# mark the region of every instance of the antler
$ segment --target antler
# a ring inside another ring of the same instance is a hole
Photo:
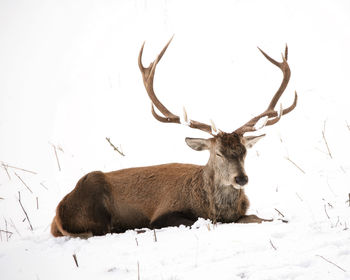
[[[288,84],[291,74],[289,66],[287,62],[288,56],[288,47],[286,46],[284,56],[282,53],[282,62],[278,62],[270,57],[265,52],[258,48],[261,52],[271,63],[280,68],[283,73],[283,79],[281,84],[279,88],[273,97],[268,107],[264,112],[253,118],[245,124],[239,128],[234,131],[236,133],[242,135],[247,132],[251,132],[260,129],[255,127],[259,120],[264,117],[268,117],[265,123],[261,128],[265,126],[272,125],[276,123],[280,120],[281,116],[286,114],[292,111],[296,107],[297,103],[297,94],[295,90],[295,96],[294,101],[292,105],[285,109],[280,108],[280,111],[278,112],[274,109],[278,101],[285,90]]]
[[[153,62],[150,63],[149,67],[144,67],[142,63],[142,57],[145,41],[140,50],[138,61],[139,67],[143,78],[143,82],[146,90],[152,102],[152,114],[158,121],[168,123],[176,123],[180,124],[180,117],[170,112],[159,100],[156,96],[153,87],[154,76],[157,64],[158,64],[167,49],[173,38],[172,36],[171,38]],[[203,131],[207,132],[211,134],[214,129],[209,125],[199,122],[192,120],[188,120],[190,121],[186,121],[189,127],[199,129]],[[154,106],[164,115],[161,116],[155,112]]]

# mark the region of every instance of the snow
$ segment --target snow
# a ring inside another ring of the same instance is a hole
[[[0,2],[0,227],[0,279],[177,279],[350,279],[350,206],[349,202],[350,184],[350,134],[349,95],[350,2],[337,0],[283,1],[272,0],[198,1],[125,1],[43,1],[5,0]],[[134,231],[86,239],[53,238],[48,230],[58,202],[73,188],[80,177],[93,170],[109,171],[129,167],[171,162],[206,163],[209,154],[192,151],[184,143],[184,137],[208,137],[204,133],[182,126],[158,123],[151,115],[149,102],[137,64],[137,56],[142,43],[146,40],[143,61],[147,66],[174,33],[174,39],[156,70],[155,87],[157,95],[173,113],[180,115],[184,105],[192,119],[208,123],[212,118],[219,129],[230,132],[266,108],[281,79],[281,72],[262,56],[257,45],[277,61],[287,42],[292,77],[281,101],[284,109],[293,102],[295,89],[298,93],[298,107],[274,126],[265,128],[260,132],[268,134],[249,153],[245,163],[250,181],[246,191],[251,203],[249,212],[264,218],[273,218],[275,222],[259,224],[213,224],[200,218],[193,228],[167,228],[138,234]],[[106,136],[127,155],[122,158],[106,141]],[[33,227],[32,232],[18,201],[18,192]],[[8,175],[2,163],[32,171],[36,174],[8,167]],[[280,222],[282,213],[290,223]],[[79,268],[74,264],[73,253],[77,258]],[[54,148],[60,165],[59,170]]]

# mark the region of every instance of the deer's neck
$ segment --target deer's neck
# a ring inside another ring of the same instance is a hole
[[[203,189],[205,190],[209,207],[209,218],[214,221],[223,222],[234,222],[239,218],[246,213],[249,203],[247,198],[243,190],[238,190],[231,186],[225,186],[221,184],[215,180],[215,175],[214,170],[211,170],[207,165],[203,169],[203,181],[204,185]]]

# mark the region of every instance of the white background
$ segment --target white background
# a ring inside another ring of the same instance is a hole
[[[10,231],[12,235],[2,232],[0,244],[0,269],[4,279],[61,279],[68,277],[78,279],[137,279],[137,262],[141,279],[311,279],[348,279],[350,275],[350,229],[349,184],[350,164],[349,64],[350,60],[350,1],[208,1],[13,1],[1,0],[0,5],[0,163],[35,171],[36,175],[12,168],[0,167],[0,229]],[[278,61],[287,42],[292,77],[281,101],[286,108],[292,101],[294,89],[299,93],[298,107],[273,127],[263,129],[267,136],[247,155],[246,166],[250,182],[246,190],[251,202],[250,212],[263,217],[276,219],[280,217],[275,208],[282,212],[290,222],[286,224],[277,222],[260,225],[219,225],[214,228],[209,221],[198,221],[198,229],[174,228],[158,231],[158,242],[154,242],[152,230],[138,236],[133,230],[123,234],[80,240],[51,237],[49,228],[57,203],[72,189],[79,178],[93,170],[109,171],[122,168],[171,162],[206,163],[209,154],[192,151],[184,142],[185,137],[208,137],[203,133],[180,125],[158,123],[151,115],[150,105],[137,64],[137,56],[142,43],[146,40],[143,60],[145,65],[152,61],[173,34],[174,39],[158,66],[155,81],[155,91],[160,99],[174,114],[181,114],[184,105],[190,118],[206,123],[212,118],[221,130],[230,132],[265,109],[282,79],[280,71],[266,60],[258,50],[257,45]],[[32,232],[18,201],[18,192],[34,228]],[[123,158],[108,145],[106,136],[127,155]],[[76,253],[81,266],[76,269],[72,256]],[[56,148],[61,170],[59,172],[53,144]],[[332,158],[328,152],[322,133],[327,141]],[[322,257],[340,266],[345,272]],[[20,177],[33,193],[22,183]],[[287,158],[296,163],[297,168]]]

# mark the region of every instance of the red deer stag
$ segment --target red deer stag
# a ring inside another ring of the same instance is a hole
[[[245,215],[250,204],[244,192],[244,186],[248,183],[248,178],[244,168],[244,162],[248,148],[252,147],[264,135],[256,136],[243,136],[247,132],[252,132],[261,128],[262,121],[258,125],[259,120],[265,120],[264,126],[272,125],[278,122],[282,115],[289,113],[296,107],[297,99],[296,91],[293,104],[286,109],[275,111],[275,107],[282,94],[285,90],[289,81],[291,72],[287,60],[287,46],[285,52],[282,56],[282,62],[277,62],[260,49],[261,53],[273,64],[283,71],[282,83],[265,111],[250,120],[245,124],[231,133],[220,132],[214,133],[214,127],[194,120],[186,120],[188,127],[199,129],[212,135],[210,139],[188,138],[184,139],[189,147],[197,151],[209,150],[210,154],[208,163],[204,166],[174,163],[161,165],[126,169],[105,173],[98,171],[89,173],[80,179],[74,189],[62,199],[57,208],[55,217],[52,222],[51,231],[54,236],[90,237],[90,236],[124,232],[129,229],[144,228],[157,228],[183,225],[190,226],[200,217],[217,222],[260,223],[265,220],[253,215]],[[153,88],[153,84],[156,67],[170,43],[171,39],[147,69],[142,63],[143,44],[139,53],[138,62],[142,75],[145,88],[152,102],[152,114],[160,122],[180,124],[180,118],[169,111],[157,98]],[[154,111],[154,106],[158,109],[162,116]]]

